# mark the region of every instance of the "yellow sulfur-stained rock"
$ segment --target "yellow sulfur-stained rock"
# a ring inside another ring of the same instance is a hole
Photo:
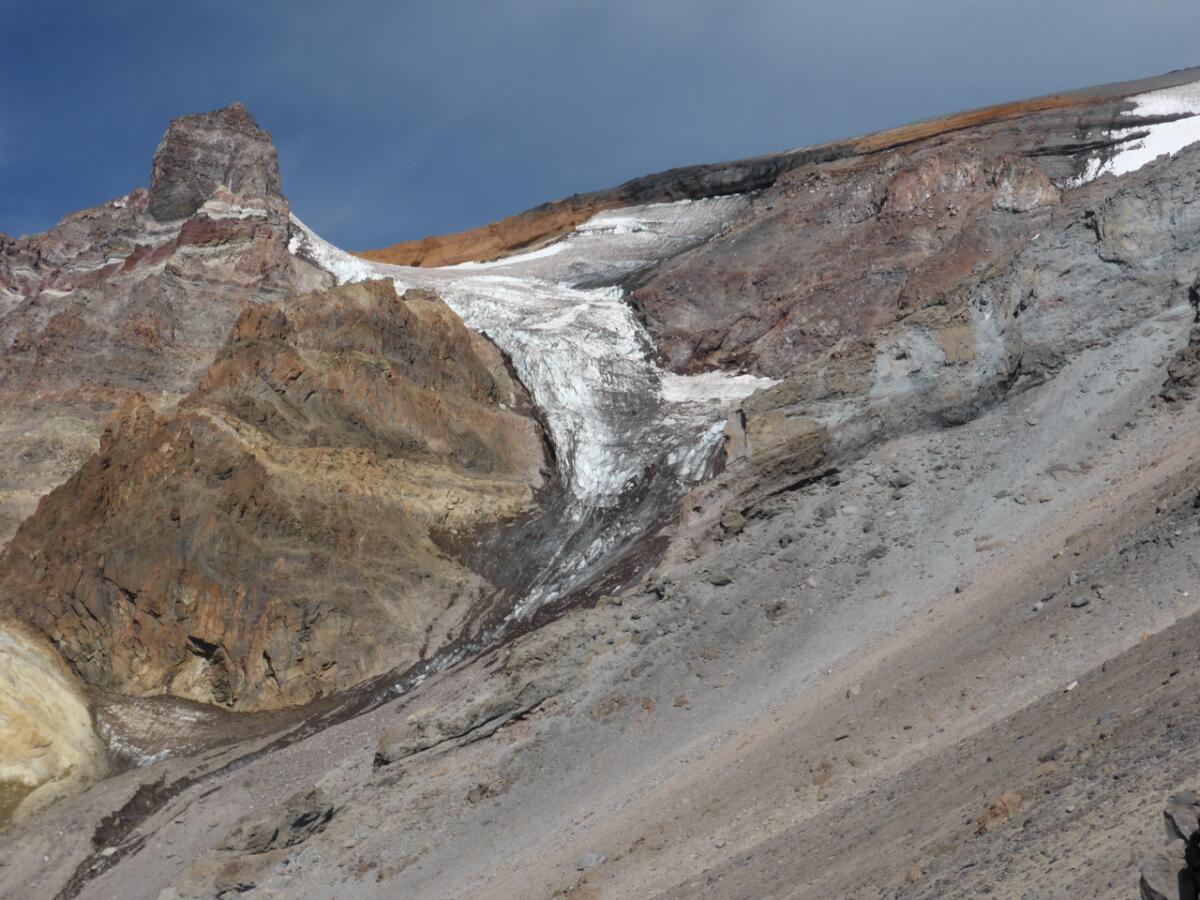
[[[0,822],[19,811],[24,813],[104,773],[104,751],[94,731],[86,698],[78,683],[48,644],[14,623],[0,623]]]

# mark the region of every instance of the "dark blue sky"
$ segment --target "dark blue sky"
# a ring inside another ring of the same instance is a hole
[[[0,0],[0,229],[15,235],[45,229],[64,214],[148,183],[151,154],[170,117],[242,100],[273,135],[281,157],[284,188],[296,212],[321,234],[345,247],[363,248],[479,224],[565,194],[605,187],[637,175],[677,165],[734,158],[858,134],[956,109],[1151,74],[1200,63],[1198,0],[738,0],[407,0],[319,3],[302,0],[204,0],[200,2]]]

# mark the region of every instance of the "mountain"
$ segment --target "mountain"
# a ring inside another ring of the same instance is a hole
[[[89,685],[140,695],[165,693],[238,710],[303,703],[425,654],[450,640],[490,586],[437,547],[436,533],[466,533],[525,512],[545,482],[543,436],[524,391],[508,374],[501,355],[430,294],[397,294],[390,283],[375,281],[254,306],[238,317],[227,343],[197,384],[176,406],[159,409],[143,397],[129,400],[102,435],[100,450],[40,504],[0,556],[0,594],[10,601],[4,612],[37,625]]]
[[[0,714],[20,723],[0,745],[0,814],[9,814],[0,890],[11,896],[802,897],[1121,896],[1166,880],[1187,854],[1158,850],[1162,805],[1195,784],[1200,763],[1195,716],[1200,415],[1196,407],[1200,230],[1200,70],[947,116],[871,136],[731,163],[683,168],[546,205],[483,229],[352,255],[326,243],[287,208],[270,142],[241,106],[173,122],[155,156],[150,188],[0,250],[5,424],[18,467],[6,476],[13,535],[0,554],[1,676],[12,688]],[[1190,801],[1170,801],[1185,831]]]

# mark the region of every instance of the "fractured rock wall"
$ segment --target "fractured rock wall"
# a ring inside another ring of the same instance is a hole
[[[0,545],[6,540],[47,490],[65,480],[93,450],[106,420],[134,391],[179,396],[189,390],[220,347],[243,306],[331,284],[332,278],[289,254],[289,209],[279,190],[278,166],[269,138],[238,103],[225,109],[172,121],[155,156],[151,190],[136,189],[124,197],[68,216],[46,233],[15,239],[0,236],[0,454],[8,463],[0,473]]]
[[[105,432],[100,448],[68,482],[47,496],[0,557],[0,609],[40,629],[90,685],[136,694],[169,694],[243,710],[301,703],[427,655],[462,632],[468,614],[491,585],[437,549],[435,534],[461,534],[530,511],[545,480],[544,438],[523,388],[509,376],[501,355],[434,296],[416,291],[399,298],[391,283],[379,280],[247,309],[201,383],[178,404],[132,398]]]

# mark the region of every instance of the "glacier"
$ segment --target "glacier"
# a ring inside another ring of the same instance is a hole
[[[750,202],[743,195],[638,206],[597,214],[554,243],[501,259],[436,268],[403,267],[367,261],[335,248],[294,217],[290,250],[329,272],[341,283],[372,278],[392,279],[398,292],[413,288],[433,290],[473,329],[488,336],[508,355],[516,372],[544,413],[568,500],[555,514],[561,519],[558,542],[513,608],[511,617],[521,617],[587,581],[652,526],[665,488],[679,495],[706,476],[720,444],[729,409],[755,391],[776,383],[769,378],[718,371],[686,376],[665,371],[654,362],[654,343],[625,299],[619,283],[630,274],[701,243],[728,227]]]

